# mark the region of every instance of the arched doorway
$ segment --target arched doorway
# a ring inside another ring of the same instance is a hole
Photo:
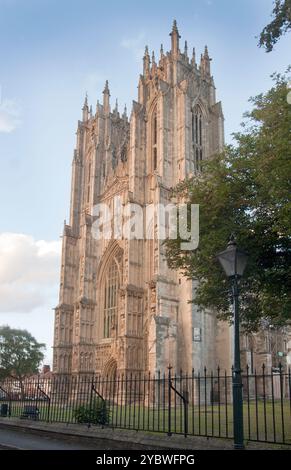
[[[115,395],[117,387],[116,388],[117,374],[117,363],[115,359],[114,358],[110,358],[105,365],[103,370],[102,377],[104,378],[105,384],[104,391],[104,395],[103,395],[107,400],[114,401],[115,399]]]
[[[106,363],[103,370],[103,377],[106,377],[106,379],[111,380],[116,380],[117,368],[117,363],[115,359],[114,358],[110,358]]]

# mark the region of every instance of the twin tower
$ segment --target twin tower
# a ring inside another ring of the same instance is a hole
[[[162,243],[157,236],[154,222],[152,239],[134,239],[116,238],[96,240],[92,235],[94,220],[93,207],[101,203],[107,204],[116,218],[114,199],[118,196],[121,204],[136,203],[144,210],[148,204],[169,204],[171,190],[178,182],[191,175],[199,174],[201,162],[222,149],[224,142],[222,103],[216,102],[214,83],[210,68],[210,59],[206,47],[198,66],[194,51],[189,58],[186,42],[182,52],[179,43],[180,37],[175,20],[171,32],[171,50],[165,53],[161,47],[159,61],[149,55],[147,46],[143,60],[143,72],[139,79],[137,101],[133,101],[130,118],[110,106],[110,93],[107,81],[103,93],[103,104],[97,103],[95,115],[85,99],[82,120],[78,122],[76,148],[73,156],[70,219],[69,225],[64,225],[59,303],[55,310],[54,373],[91,373],[113,376],[117,373],[165,371],[169,363],[175,370],[201,370],[206,364],[210,369],[218,364],[229,368],[230,352],[230,332],[228,326],[218,323],[212,311],[199,311],[196,305],[188,302],[195,294],[195,283],[186,279],[179,273],[168,268]]]

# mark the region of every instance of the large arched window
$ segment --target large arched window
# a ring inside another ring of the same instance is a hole
[[[157,138],[158,134],[157,119],[157,109],[155,109],[153,113],[152,120],[152,165],[154,172],[157,168]]]
[[[197,104],[192,111],[192,140],[194,159],[194,166],[196,171],[201,171],[201,162],[204,157],[203,152],[203,117],[201,109]]]
[[[117,325],[117,319],[118,297],[118,290],[120,285],[118,264],[114,258],[111,262],[105,275],[104,288],[104,303],[103,326],[103,338],[110,338],[114,329],[116,329]]]

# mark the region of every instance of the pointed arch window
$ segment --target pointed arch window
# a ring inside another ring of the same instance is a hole
[[[157,154],[157,145],[158,135],[157,116],[157,109],[155,109],[153,113],[152,122],[152,165],[154,172],[157,168],[157,159],[158,161]]]
[[[103,337],[108,338],[112,337],[113,330],[116,329],[117,323],[118,296],[118,292],[120,284],[118,264],[114,258],[110,264],[107,271],[105,276],[104,289],[104,301],[103,324]]]
[[[196,105],[192,112],[192,140],[194,159],[194,166],[196,171],[201,171],[201,162],[204,157],[203,142],[203,115],[200,106]]]

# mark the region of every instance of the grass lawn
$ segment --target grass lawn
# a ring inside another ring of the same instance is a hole
[[[244,435],[246,440],[265,441],[291,444],[291,412],[289,400],[284,400],[282,408],[279,400],[273,403],[269,401],[261,401],[256,402],[244,403]],[[110,406],[110,422],[108,426],[154,432],[168,432],[170,418],[170,428],[172,433],[184,433],[184,411],[182,406],[172,407],[169,417],[168,408],[153,408],[138,404],[124,405],[115,405],[113,402]],[[233,437],[233,413],[231,404],[211,405],[211,404],[199,406],[189,406],[187,414],[188,422],[188,434],[193,435],[221,437]],[[72,423],[76,422],[74,416],[74,410],[78,405],[69,403],[62,405],[53,403],[49,406],[47,402],[38,401],[37,406],[40,412],[39,419],[44,421]],[[36,402],[16,402],[11,402],[11,416],[20,417],[25,405],[36,405]]]

